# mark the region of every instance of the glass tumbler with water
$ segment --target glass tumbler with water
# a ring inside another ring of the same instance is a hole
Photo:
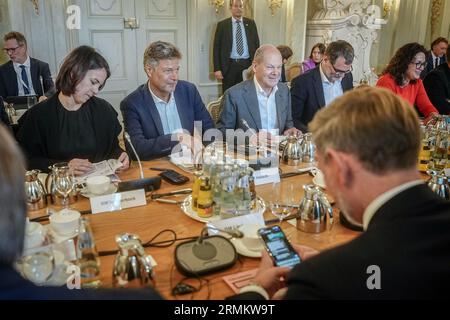
[[[79,231],[77,241],[77,264],[80,269],[81,282],[81,286],[85,288],[95,288],[101,286],[100,275],[100,263],[92,231],[89,222],[89,220],[85,218],[81,218],[80,221]]]

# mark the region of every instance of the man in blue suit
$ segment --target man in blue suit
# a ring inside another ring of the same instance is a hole
[[[27,51],[27,43],[23,34],[14,31],[7,33],[4,37],[4,51],[8,54],[10,61],[0,66],[0,95],[4,98],[11,96],[17,96],[36,95],[39,97],[49,96],[55,92],[54,84],[52,80],[48,63],[29,57]]]
[[[347,41],[339,40],[329,44],[325,52],[322,62],[314,69],[293,79],[291,85],[292,109],[292,116],[295,127],[303,132],[308,132],[307,124],[311,121],[318,110],[329,104],[336,98],[342,95],[345,91],[353,89],[352,65],[354,57],[354,49]]]
[[[180,65],[181,54],[175,46],[167,42],[157,41],[149,45],[144,54],[144,69],[148,77],[149,81],[139,87],[121,102],[121,111],[123,115],[125,131],[129,134],[132,142],[140,158],[146,160],[168,155],[177,144],[184,145],[194,151],[202,146],[198,135],[209,129],[214,127],[213,121],[201,99],[200,95],[194,84],[178,80]],[[195,132],[197,138],[192,138]],[[201,123],[201,130],[197,129]]]
[[[442,64],[446,63],[446,58],[445,54],[448,47],[448,40],[443,37],[438,37],[432,42],[430,51],[427,59],[427,63],[426,67],[422,72],[421,79],[424,79],[428,73],[429,73]]]

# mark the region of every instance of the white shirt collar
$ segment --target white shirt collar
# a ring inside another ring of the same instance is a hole
[[[253,77],[253,78],[257,93],[258,93],[266,97],[269,97],[275,94],[278,90],[278,85],[277,85],[271,89],[273,90],[271,92],[268,96],[267,94],[262,88],[256,78],[256,76]]]
[[[167,102],[155,95],[151,89],[149,85],[146,87],[148,87],[153,99],[155,103],[162,103],[166,104],[170,103],[173,98],[173,91],[170,95],[169,101]]]
[[[400,193],[408,189],[424,183],[423,180],[418,179],[420,180],[416,180],[408,182],[391,189],[375,198],[366,208],[363,214],[363,227],[365,231],[366,231],[371,220],[376,212],[386,203],[394,197]]]
[[[239,22],[243,22],[243,18],[242,16],[240,20],[239,20],[233,17],[232,18],[232,22],[235,23],[239,21]]]
[[[28,68],[30,68],[30,58],[27,54],[27,58],[23,64],[18,63],[14,62],[13,63],[15,69],[19,69],[20,66],[23,65],[27,67]]]
[[[342,79],[336,79],[334,83],[332,82],[328,79],[323,71],[322,67],[322,63],[319,64],[319,69],[321,77],[322,82],[325,83],[329,83],[327,84],[333,85],[337,83],[335,82],[340,83]]]

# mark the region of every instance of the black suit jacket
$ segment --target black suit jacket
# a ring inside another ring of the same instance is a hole
[[[450,69],[447,63],[444,63],[436,68],[426,76],[423,82],[425,88],[428,96],[433,105],[437,108],[440,114],[450,114]]]
[[[434,68],[434,63],[432,54],[429,51],[428,55],[426,68],[422,71],[421,75],[421,79],[424,79]],[[440,65],[446,62],[446,57],[444,54],[444,56],[439,58],[439,65]]]
[[[4,105],[3,100],[0,95],[0,124],[2,121],[5,125],[9,126],[10,125],[8,116],[5,109]]]
[[[76,289],[70,290],[65,287],[39,287],[24,279],[10,266],[0,265],[0,300],[66,300],[70,299],[85,300],[162,300],[162,298],[156,291],[150,288],[134,289],[88,289],[78,290]]]
[[[30,57],[30,69],[33,87],[35,92],[38,96],[42,96],[45,94],[49,97],[54,91],[54,84],[50,72],[49,65],[42,61]],[[18,96],[18,91],[17,76],[12,61],[10,61],[0,66],[0,95],[4,98],[11,96]],[[42,76],[43,82],[44,91],[43,93],[40,80],[40,76]]]
[[[214,64],[214,71],[222,71],[222,75],[226,74],[228,70],[230,57],[232,49],[232,43],[233,39],[232,30],[232,19],[231,17],[218,22],[216,30],[214,40],[213,54]],[[254,20],[244,17],[243,22],[246,34],[249,53],[250,55],[250,60],[252,60],[256,50],[259,46],[260,43],[256,25]]]
[[[307,132],[308,123],[312,120],[316,112],[321,108],[325,106],[325,100],[319,66],[318,66],[312,70],[293,79],[291,85],[292,109],[292,115],[294,123],[294,126],[303,132]],[[353,89],[353,77],[351,73],[347,73],[341,81],[343,92]]]
[[[422,184],[403,191],[383,205],[375,214],[369,224],[368,230],[349,243],[324,252],[296,266],[288,276],[286,299],[446,299],[450,299],[450,203],[443,200],[431,191],[426,185]],[[379,266],[381,290],[369,290],[367,286],[368,278],[375,273],[367,271],[370,266]],[[246,293],[236,297],[246,299],[261,299],[258,293]]]

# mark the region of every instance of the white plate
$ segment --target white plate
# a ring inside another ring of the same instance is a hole
[[[262,250],[264,250],[263,246],[261,246],[260,250],[252,250],[248,248],[242,243],[241,239],[234,238],[230,239],[230,240],[235,247],[238,254],[242,255],[243,256],[254,258],[260,258],[262,255]]]
[[[89,192],[87,188],[82,189],[80,192],[81,195],[87,198],[89,198],[101,196],[115,193],[117,191],[117,187],[115,184],[111,183],[109,188],[105,193],[100,195],[96,194],[93,194]]]
[[[204,223],[216,221],[221,220],[221,219],[220,215],[213,215],[212,217],[206,218],[199,217],[197,213],[196,212],[192,210],[192,195],[188,195],[184,200],[181,206],[182,211],[188,216],[193,219]],[[251,214],[259,213],[263,214],[266,209],[265,203],[264,202],[262,198],[258,197],[257,200],[257,207],[256,209],[251,211]]]

